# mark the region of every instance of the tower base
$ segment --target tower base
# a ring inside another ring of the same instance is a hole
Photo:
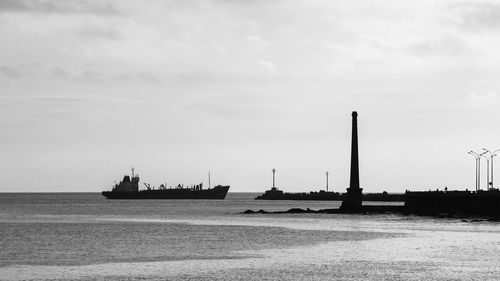
[[[362,188],[347,188],[347,193],[346,193],[341,205],[340,209],[343,211],[352,212],[361,212],[362,208]]]

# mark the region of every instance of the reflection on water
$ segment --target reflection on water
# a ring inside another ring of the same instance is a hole
[[[467,222],[398,215],[261,214],[245,215],[239,213],[247,209],[283,210],[294,207],[318,209],[336,207],[340,202],[262,201],[252,200],[253,194],[230,194],[226,200],[143,200],[119,201],[105,200],[97,194],[34,194],[30,195],[0,194],[0,280],[187,280],[323,280],[327,279],[358,280],[458,280],[469,279],[496,280],[500,271],[496,264],[500,257],[500,224],[487,222]]]

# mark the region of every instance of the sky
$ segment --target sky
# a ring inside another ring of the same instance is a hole
[[[272,169],[276,168],[276,187],[291,192],[325,189],[325,171],[330,173],[330,190],[343,192],[349,186],[351,111],[358,111],[360,183],[366,192],[441,189],[475,189],[475,161],[468,150],[500,149],[500,1],[440,1],[222,0],[112,1],[64,0],[0,0],[0,192],[96,192],[109,189],[134,167],[144,182],[157,186],[162,183],[169,185],[207,183],[207,174],[211,172],[212,184],[231,185],[231,192],[262,192],[272,185]],[[481,176],[483,189],[486,182],[486,162],[483,158]],[[500,182],[500,161],[494,168]]]

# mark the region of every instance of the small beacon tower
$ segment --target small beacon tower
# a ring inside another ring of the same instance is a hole
[[[350,178],[350,187],[348,188],[340,208],[342,210],[350,212],[356,212],[361,211],[362,205],[362,188],[360,188],[359,179],[359,171],[358,148],[357,119],[357,112],[353,110],[352,115],[352,132],[351,155]]]
[[[274,167],[272,170],[273,175],[273,179],[272,190],[276,190],[275,183],[275,176],[276,170]]]

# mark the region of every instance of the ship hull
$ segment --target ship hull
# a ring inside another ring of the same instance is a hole
[[[153,190],[145,190],[133,192],[123,192],[103,191],[102,195],[108,199],[225,199],[230,186],[221,186],[219,187],[215,187],[211,189],[202,190],[182,189],[175,189]]]

